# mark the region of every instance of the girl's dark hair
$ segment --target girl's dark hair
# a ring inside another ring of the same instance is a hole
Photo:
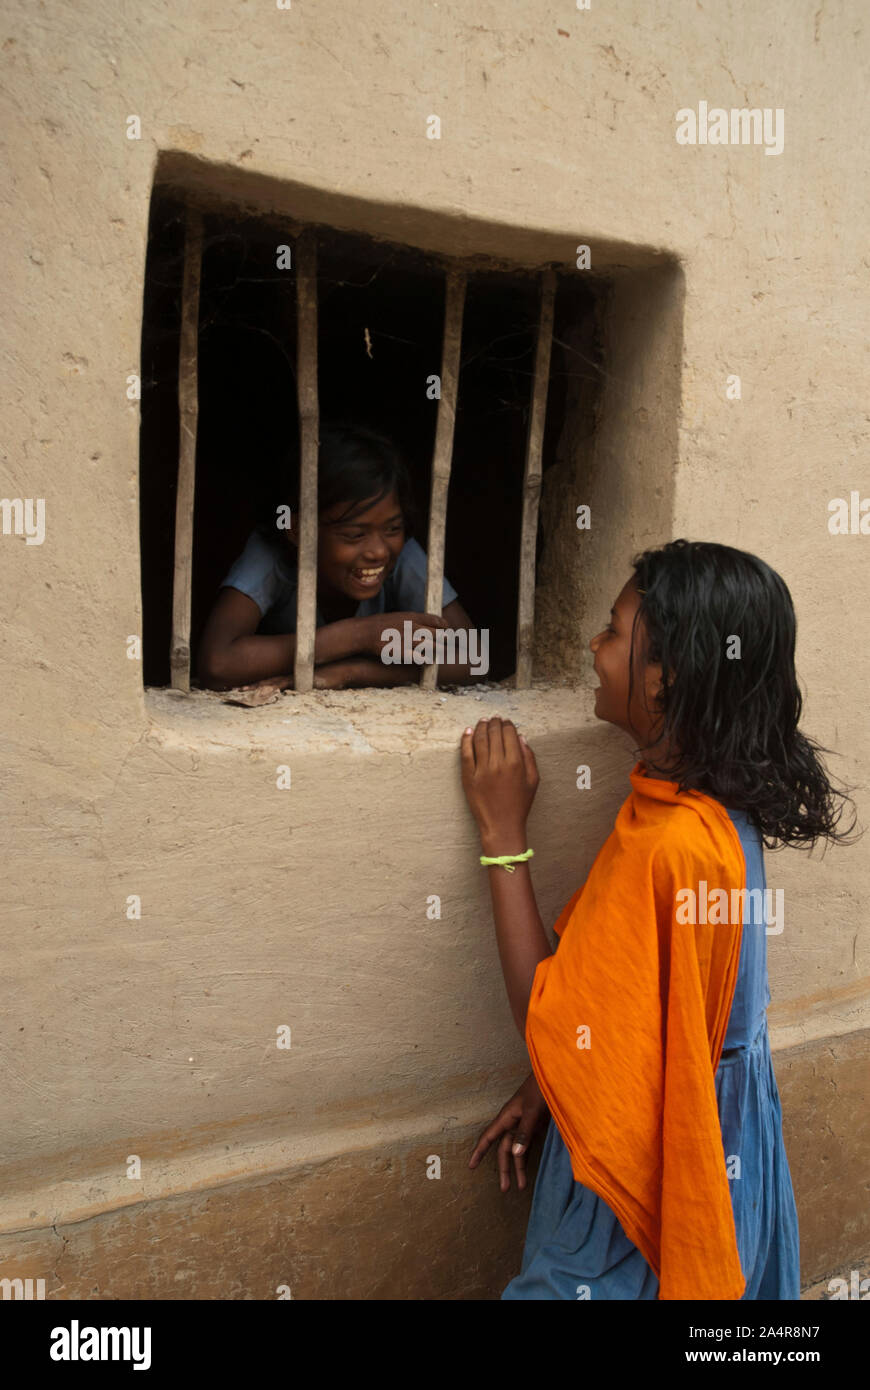
[[[323,422],[319,431],[318,472],[318,514],[342,503],[348,504],[337,519],[347,522],[395,490],[403,514],[407,536],[412,536],[418,524],[417,509],[408,471],[400,450],[389,437],[370,428],[347,421]],[[259,513],[259,531],[269,539],[275,540],[276,507],[282,503],[289,505],[295,516],[299,501],[299,478],[298,457],[290,460],[288,485],[267,500]]]
[[[633,624],[641,623],[641,649],[647,662],[662,664],[662,688],[657,700],[658,723],[649,742],[665,739],[676,762],[661,767],[638,750],[649,769],[679,783],[679,790],[696,789],[748,814],[770,850],[781,844],[815,843],[819,839],[847,841],[856,817],[846,830],[836,830],[849,797],[833,788],[818,753],[829,752],[797,730],[803,704],[794,668],[796,621],[790,592],[778,573],[754,555],[722,544],[678,540],[644,552],[632,561],[640,602]],[[635,630],[633,626],[629,673],[629,704],[631,700]]]

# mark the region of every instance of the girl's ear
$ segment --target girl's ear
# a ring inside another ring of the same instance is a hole
[[[662,689],[662,668],[660,663],[649,663],[645,669],[645,691],[649,709],[653,709]]]
[[[277,534],[280,545],[292,556],[295,556],[298,550],[298,529],[295,512],[291,512],[290,523],[289,527],[281,527],[277,530]]]

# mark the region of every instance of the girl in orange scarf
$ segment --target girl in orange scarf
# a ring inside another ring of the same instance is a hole
[[[477,1141],[471,1168],[497,1139],[502,1191],[509,1187],[509,1148],[514,1152],[519,1186],[525,1186],[523,1154],[539,1121],[550,1113],[520,1273],[501,1295],[505,1299],[798,1299],[800,1279],[797,1218],[767,1031],[767,936],[783,930],[766,883],[762,847],[848,838],[835,828],[843,812],[813,743],[797,730],[801,706],[794,668],[795,622],[790,595],[781,578],[755,556],[724,546],[680,540],[637,557],[605,630],[590,642],[599,679],[594,713],[630,734],[641,757],[630,774],[631,790],[587,877],[554,924],[559,948],[552,953],[535,901],[527,853],[526,823],[539,781],[534,755],[510,720],[482,720],[461,738],[462,782],[480,833],[483,859],[509,860],[488,865],[500,956],[513,1016],[528,1048],[533,1073]]]

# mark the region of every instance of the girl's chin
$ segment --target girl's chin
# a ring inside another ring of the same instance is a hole
[[[600,685],[593,690],[594,698],[593,713],[595,717],[604,722],[614,722],[612,718],[607,711],[607,704],[605,695]]]

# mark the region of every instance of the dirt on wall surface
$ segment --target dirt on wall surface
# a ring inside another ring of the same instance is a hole
[[[858,619],[867,578],[862,536],[829,533],[828,502],[861,486],[867,292],[863,170],[846,142],[830,138],[867,100],[860,7],[651,8],[639,0],[559,17],[533,4],[409,7],[381,0],[375,13],[327,0],[282,11],[218,0],[199,11],[159,3],[124,12],[103,0],[83,0],[73,10],[19,4],[6,10],[2,43],[9,178],[0,205],[7,259],[3,495],[46,499],[44,543],[0,536],[4,670],[4,898],[9,950],[2,980],[4,1229],[50,1228],[93,1203],[111,1213],[129,1199],[128,1156],[142,1157],[146,1184],[168,1163],[175,1196],[230,1170],[254,1180],[270,1143],[298,1142],[287,1163],[303,1164],[329,1134],[371,1124],[374,1146],[392,1122],[418,1135],[490,1118],[528,1065],[507,1007],[475,836],[458,781],[457,736],[483,709],[515,716],[534,747],[544,774],[530,828],[538,905],[549,926],[586,871],[625,793],[632,751],[590,713],[586,645],[625,578],[635,549],[677,535],[718,540],[760,553],[786,578],[795,601],[806,728],[835,751],[834,773],[860,783],[867,756],[867,654]],[[552,540],[541,561],[539,690],[467,696],[350,692],[282,699],[258,711],[146,691],[128,640],[141,632],[139,408],[126,389],[139,364],[147,223],[155,176],[287,217],[392,237],[443,255],[489,255],[528,267],[571,264],[581,242],[609,284],[601,409],[592,443],[567,431],[541,506]],[[787,927],[770,948],[771,994],[811,1044],[867,1027],[867,844],[842,852],[772,855],[768,880],[786,888]],[[786,146],[775,158],[757,146],[683,147],[674,140],[675,110],[702,100],[785,108]],[[848,1116],[829,1120],[851,1156],[839,1179],[856,1191]],[[815,1180],[811,1145],[795,1167],[799,1204]],[[487,1226],[484,1209],[463,1215],[467,1251]],[[804,1112],[819,1141],[829,1113],[819,1101]],[[573,508],[590,499],[592,531],[577,532]],[[293,1049],[282,1056],[272,1044],[281,1025],[293,1027]],[[425,135],[431,111],[443,116],[440,142]],[[578,765],[592,768],[591,792],[577,790]],[[275,769],[287,764],[294,784],[279,792]],[[819,1265],[826,1231],[813,1207]],[[724,394],[732,373],[743,382],[739,400]]]

